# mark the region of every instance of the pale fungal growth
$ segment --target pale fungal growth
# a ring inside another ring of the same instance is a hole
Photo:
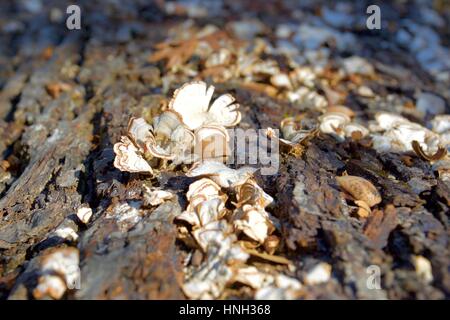
[[[252,266],[243,267],[239,268],[234,277],[234,282],[242,283],[256,290],[269,285],[274,282],[274,277],[270,274],[259,271],[256,267]]]
[[[77,249],[72,247],[66,248],[58,249],[47,255],[43,258],[39,272],[40,274],[37,287],[33,291],[33,296],[37,299],[48,297],[55,299],[61,299],[68,288],[70,289],[79,288],[80,277],[79,260],[79,253]]]
[[[227,196],[221,192],[220,188],[216,183],[209,179],[203,178],[191,184],[187,196],[189,204],[186,210],[179,215],[176,219],[185,221],[192,225],[194,228],[199,228],[204,226],[211,222],[221,219],[225,211],[225,201],[227,200]]]
[[[174,165],[177,165],[183,163],[190,163],[193,161],[192,156],[192,149],[195,145],[195,139],[194,135],[183,123],[180,115],[171,110],[167,110],[153,120],[154,124],[154,132],[155,140],[149,151],[154,157],[171,160]]]
[[[208,159],[220,161],[226,161],[230,154],[230,150],[229,145],[230,139],[229,135],[227,131],[223,126],[213,125],[204,125],[196,130],[194,134],[195,134],[196,146],[195,153],[200,160]]]
[[[302,288],[302,284],[297,279],[281,274],[273,274],[261,271],[252,266],[239,268],[233,280],[237,282],[248,286],[255,290],[255,299],[262,300],[287,300],[299,298],[300,291]]]
[[[413,139],[412,143],[412,147],[416,154],[423,159],[431,162],[443,159],[447,154],[447,149],[443,147],[439,146],[437,151],[436,152],[436,153],[430,155],[425,152],[422,148],[419,142]]]
[[[302,289],[302,285],[297,279],[281,274],[279,274],[273,277],[273,281],[270,285],[264,286],[256,291],[255,295],[255,299],[260,300],[291,300],[299,298]]]
[[[189,298],[200,299],[218,298],[227,285],[237,281],[245,282],[240,268],[246,268],[245,263],[254,250],[244,249],[238,241],[237,235],[242,232],[250,239],[262,247],[266,248],[266,241],[275,228],[270,216],[264,209],[274,201],[245,171],[241,172],[229,168],[220,162],[207,161],[200,164],[197,176],[209,176],[193,182],[190,186],[186,196],[189,203],[186,210],[176,217],[176,221],[183,221],[191,225],[190,238],[188,229],[183,226],[179,228],[179,239],[183,240],[189,246],[200,248],[206,257],[200,266],[187,265],[187,277],[182,289]],[[236,208],[232,214],[225,206],[228,196],[223,192],[222,187],[232,191],[236,196],[237,203],[233,203]],[[275,236],[267,246],[273,253],[278,245],[279,241]],[[223,175],[227,177],[217,178]],[[255,285],[249,285],[255,289]]]
[[[205,66],[206,68],[210,68],[224,65],[228,65],[231,61],[232,57],[232,52],[226,48],[220,48],[218,52],[214,52],[210,55],[208,57],[205,62]]]
[[[248,204],[262,208],[266,208],[268,206],[273,202],[273,198],[269,195],[258,185],[254,179],[250,178],[243,183],[238,185],[236,189],[236,197],[238,202],[237,205],[239,207],[244,204]]]
[[[323,283],[328,282],[331,277],[332,266],[325,262],[321,262],[316,265],[306,274],[304,278],[304,282],[309,285],[315,285]]]
[[[139,222],[141,221],[144,214],[140,208],[142,203],[139,201],[130,201],[129,203],[125,202],[117,205],[107,214],[107,218],[115,219],[120,231],[122,232],[126,232],[135,226]]]
[[[246,80],[251,81],[258,80],[259,77],[267,77],[274,76],[280,74],[280,70],[276,61],[272,60],[262,60],[258,58],[254,57],[244,56],[240,56],[238,59],[238,68],[237,73],[245,78]]]
[[[338,140],[342,141],[345,133],[343,128],[351,121],[350,117],[343,113],[335,112],[327,112],[319,118],[320,122],[319,128],[322,133],[329,134],[333,136]]]
[[[191,204],[198,197],[204,200],[208,200],[217,197],[221,197],[221,187],[212,180],[207,178],[203,178],[192,183],[189,187],[189,189],[186,195]]]
[[[414,151],[413,145],[413,141],[417,141],[417,142],[423,151],[429,154],[435,154],[442,145],[441,138],[438,134],[430,130],[399,115],[383,112],[376,114],[375,118],[377,122],[377,125],[372,125],[370,128],[372,132],[383,131],[383,135],[377,134],[372,134],[373,148],[380,152],[395,152],[399,153],[406,152],[410,152]]]
[[[146,119],[132,117],[129,121],[127,127],[127,135],[130,139],[132,141],[138,146],[143,153],[148,153],[152,146],[156,144],[155,142],[155,138],[153,134],[153,127],[144,120]]]
[[[346,138],[350,138],[354,140],[358,140],[365,137],[369,134],[369,130],[365,127],[355,122],[352,122],[352,118],[355,118],[355,113],[349,108],[345,106],[341,105],[336,105],[328,108],[326,113],[319,118],[320,122],[320,130],[322,133],[329,134],[336,138],[338,141],[342,141]]]
[[[432,130],[437,133],[442,134],[448,132],[450,132],[450,115],[439,115],[435,117],[431,120],[431,122]]]
[[[357,213],[359,217],[363,218],[367,218],[371,213],[371,209],[370,207],[365,201],[361,200],[354,200],[355,204],[359,206]]]
[[[266,194],[258,184],[253,179],[249,179],[242,184],[237,186],[236,190],[237,198],[237,209],[234,216],[234,227],[245,234],[250,238],[262,244],[275,229],[274,225],[268,212],[264,209],[273,202],[273,198]]]
[[[215,241],[220,242],[227,241],[225,240],[232,236],[233,242],[236,241],[235,237],[232,233],[230,226],[225,220],[218,220],[212,221],[212,220],[221,218],[220,211],[221,210],[216,207],[221,205],[217,199],[213,199],[205,202],[206,208],[212,208],[208,214],[199,214],[204,220],[206,224],[198,228],[193,230],[192,235],[203,252],[207,253],[208,247]],[[205,206],[201,207],[205,208]],[[215,208],[212,206],[216,206]]]
[[[349,117],[350,118],[354,118],[355,116],[355,112],[351,109],[346,106],[342,105],[332,105],[334,106],[329,106],[327,109],[327,113],[338,113],[343,114]]]
[[[431,121],[431,126],[433,131],[439,134],[441,138],[441,142],[443,146],[447,146],[447,149],[450,145],[450,115],[438,115],[432,120]]]
[[[226,195],[222,193],[219,185],[207,178],[203,178],[191,184],[188,191],[187,196],[189,203],[187,210],[180,214],[176,219],[184,221],[192,225],[192,235],[197,244],[206,255],[206,259],[198,268],[194,268],[188,272],[188,276],[183,286],[183,291],[189,298],[196,299],[211,299],[218,298],[226,286],[233,277],[235,270],[231,267],[237,263],[244,263],[248,258],[248,254],[244,252],[236,242],[236,237],[232,232],[231,227],[226,220],[222,219],[226,212],[225,207]]]
[[[208,87],[206,83],[199,81],[194,81],[184,85],[175,91],[172,99],[169,103],[169,108],[177,112],[181,115],[183,121],[189,129],[194,130],[205,124],[216,124],[228,127],[234,126],[239,123],[241,119],[241,115],[238,110],[240,105],[235,102],[235,98],[229,94],[224,94],[219,97],[210,105],[214,89],[213,85]]]
[[[224,164],[220,162],[214,161],[203,161],[203,162],[194,164],[193,166],[187,174],[187,176],[192,177],[198,177],[203,176],[208,177],[215,182],[220,186],[224,188],[234,187],[246,181],[250,177],[258,170],[250,167],[243,167],[236,170],[228,167]]]
[[[231,236],[220,241],[213,240],[209,243],[206,255],[206,261],[201,264],[199,268],[192,273],[182,287],[185,294],[192,299],[216,299],[220,297],[224,289],[232,280],[235,273],[234,266],[246,262],[249,256],[248,254],[244,252],[240,246],[234,243],[234,240]]]
[[[402,116],[396,114],[384,112],[380,112],[375,115],[375,118],[379,127],[383,130],[388,130],[394,128],[396,125],[401,124],[406,124],[410,123],[410,121]]]
[[[144,158],[143,155],[144,150],[135,146],[131,140],[127,137],[123,136],[120,141],[114,145],[114,151],[116,155],[114,162],[114,166],[118,169],[122,171],[133,172],[142,172],[153,173],[152,168]]]
[[[301,86],[303,85],[309,88],[314,88],[316,79],[317,77],[315,72],[309,67],[298,67],[291,71],[289,75],[291,82],[295,84],[295,86]]]
[[[143,196],[144,204],[153,206],[157,206],[165,202],[165,201],[173,199],[175,196],[173,193],[155,188],[151,188],[145,185],[144,186],[144,191]]]
[[[326,98],[315,91],[306,87],[301,87],[296,90],[294,90],[287,92],[287,97],[290,102],[301,104],[308,106],[317,110],[325,110],[328,104]]]
[[[291,146],[295,146],[302,143],[309,138],[313,137],[315,133],[315,129],[309,130],[305,130],[299,129],[297,124],[292,117],[288,117],[281,121],[280,128],[284,139],[280,138],[280,142],[287,145]],[[273,135],[273,133],[270,133],[269,136]]]
[[[431,283],[433,280],[432,267],[430,261],[424,257],[419,255],[415,255],[413,256],[412,257],[412,261],[416,271],[417,276],[421,279],[426,283]]]
[[[241,116],[239,106],[230,94],[221,95],[211,104],[211,100],[214,90],[213,86],[208,87],[206,83],[198,81],[194,81],[186,84],[176,90],[169,104],[169,108],[153,119],[153,125],[148,124],[143,118],[131,118],[128,125],[126,136],[121,137],[121,141],[113,145],[116,156],[114,163],[115,167],[122,171],[133,172],[145,172],[153,174],[152,168],[148,161],[154,159],[161,159],[159,167],[164,168],[169,160],[170,168],[183,164],[189,164],[206,159],[221,161],[226,161],[229,155],[229,136],[225,127],[231,127],[240,122]]]
[[[280,88],[289,89],[293,88],[292,87],[292,84],[290,79],[288,75],[283,73],[278,74],[274,75],[273,75],[270,80],[273,86]]]
[[[91,218],[93,214],[93,212],[91,208],[89,207],[80,207],[77,211],[76,215],[80,221],[84,224],[87,224]]]
[[[39,277],[37,287],[33,291],[33,295],[35,299],[43,299],[47,297],[57,300],[61,299],[65,293],[67,289],[65,281],[61,277],[57,275],[47,275]]]
[[[371,88],[366,86],[359,86],[357,90],[357,94],[363,97],[367,98],[371,98],[375,97],[375,94]]]
[[[369,181],[363,178],[355,176],[345,175],[340,177],[336,177],[338,184],[356,200],[359,201],[364,201],[370,208],[381,202],[382,199],[378,191],[373,184]]]
[[[346,137],[351,138],[354,140],[358,140],[365,137],[369,135],[369,131],[367,128],[360,124],[356,123],[349,123],[351,124],[347,124],[344,128],[344,133]]]
[[[243,232],[250,238],[260,243],[264,243],[265,239],[276,229],[270,219],[268,213],[264,209],[246,204],[238,209],[235,217],[234,224],[235,228]]]
[[[309,129],[298,129],[299,126],[292,116],[281,121],[280,125],[283,139],[280,137],[278,131],[270,128],[265,129],[265,133],[270,139],[274,139],[278,140],[280,147],[285,148],[290,152],[296,155],[300,155],[303,149],[303,145],[304,145],[310,140],[318,135],[319,131],[317,128]]]
[[[54,233],[57,236],[61,238],[66,239],[70,241],[77,241],[79,237],[76,231],[71,227],[62,227],[57,229],[56,229]]]

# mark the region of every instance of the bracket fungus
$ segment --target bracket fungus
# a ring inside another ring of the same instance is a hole
[[[114,163],[115,167],[122,171],[133,172],[145,172],[153,174],[152,166],[149,161],[155,158],[162,159],[162,166],[169,160],[172,167],[183,164],[191,164],[197,161],[208,159],[224,161],[228,158],[230,152],[229,147],[230,138],[226,129],[240,122],[241,116],[238,105],[232,95],[228,94],[220,95],[211,105],[211,99],[215,88],[200,81],[191,81],[175,91],[167,109],[153,119],[152,126],[143,118],[130,118],[126,136],[122,136],[120,141],[113,146],[116,157]]]
[[[78,209],[76,215],[80,221],[84,224],[87,224],[91,218],[93,214],[93,213],[92,209],[89,207],[81,207],[79,208]]]
[[[217,298],[228,284],[237,281],[239,270],[246,267],[245,263],[251,253],[242,247],[239,240],[239,233],[244,234],[264,250],[268,248],[272,255],[279,242],[275,236],[266,246],[266,241],[275,230],[275,226],[269,213],[264,210],[273,202],[272,197],[265,193],[251,176],[252,168],[243,168],[236,170],[229,168],[221,162],[206,161],[197,165],[188,175],[202,178],[190,184],[186,197],[189,202],[186,210],[176,217],[176,221],[189,223],[191,230],[191,237],[206,256],[200,266],[191,265],[183,289],[187,296],[191,298]],[[179,227],[179,237],[189,246],[193,244],[186,235],[185,227]],[[232,202],[235,208],[231,210],[225,206],[229,194],[236,196],[236,203]],[[205,270],[210,270],[207,274]]]

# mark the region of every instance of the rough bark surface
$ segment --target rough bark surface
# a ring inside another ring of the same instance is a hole
[[[156,114],[162,102],[171,96],[161,90],[163,66],[147,62],[153,46],[165,38],[169,26],[181,22],[173,18],[166,18],[157,6],[140,1],[123,2],[121,7],[110,1],[82,1],[82,30],[70,31],[64,27],[65,21],[52,22],[48,15],[52,7],[65,8],[63,1],[48,1],[40,12],[31,13],[10,2],[0,2],[0,19],[3,26],[12,21],[20,22],[23,26],[12,32],[0,31],[0,160],[9,165],[7,170],[0,169],[0,299],[31,299],[30,290],[36,283],[36,264],[51,248],[74,245],[80,249],[82,287],[67,294],[67,299],[184,299],[181,287],[183,281],[182,258],[186,254],[177,240],[173,218],[186,205],[184,195],[190,182],[180,173],[166,174],[157,179],[137,174],[122,173],[113,167],[114,154],[112,146],[125,131],[129,117]],[[279,219],[284,253],[298,268],[295,277],[304,278],[304,267],[318,261],[326,261],[333,266],[333,278],[326,285],[307,287],[305,298],[411,298],[440,299],[450,297],[449,211],[450,185],[436,176],[429,163],[415,156],[408,167],[400,155],[379,153],[353,141],[339,143],[327,136],[317,136],[309,143],[300,157],[282,154],[279,171],[276,175],[258,177],[262,186],[276,201],[271,213]],[[448,111],[450,98],[448,89],[437,84],[404,53],[396,48],[378,49],[377,39],[361,32],[358,36],[368,56],[379,69],[380,77],[371,84],[385,98],[391,91],[410,100],[416,89],[431,90],[444,97]],[[307,111],[300,107],[230,83],[216,86],[219,92],[233,90],[242,108],[242,128],[276,128],[284,117]],[[156,185],[176,193],[178,198],[146,213],[137,224],[124,233],[108,215],[114,203],[127,200],[140,200],[143,183]],[[355,217],[335,179],[344,172],[369,179],[381,193],[383,201],[367,220],[363,221]],[[410,259],[412,255],[424,255],[432,264],[434,281],[425,285],[417,277]],[[368,117],[381,108],[350,94],[346,100],[352,109]],[[379,265],[382,275],[382,290],[369,290],[366,284],[369,265]],[[71,224],[80,235],[76,244],[54,236],[54,229]],[[73,215],[81,205],[90,205],[95,215],[87,226],[80,225]],[[262,15],[270,24],[280,19],[282,9],[269,13],[264,6],[249,1],[244,7],[263,11]],[[51,84],[69,83],[69,90],[52,90]],[[214,21],[220,26],[226,17]],[[388,102],[382,109],[390,110]],[[171,84],[170,92],[177,87]]]

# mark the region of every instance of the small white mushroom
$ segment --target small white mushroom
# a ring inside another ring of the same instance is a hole
[[[183,121],[189,129],[194,130],[205,124],[219,124],[226,127],[233,126],[240,122],[241,116],[239,110],[239,104],[236,103],[234,97],[229,94],[220,95],[210,106],[211,99],[214,92],[214,88],[201,81],[191,81],[175,91],[172,99],[169,103],[169,108],[178,112],[181,116]]]
[[[289,75],[291,80],[296,86],[301,85],[307,86],[308,88],[312,88],[314,87],[314,83],[317,77],[314,71],[309,67],[296,67]]]
[[[206,178],[203,178],[192,183],[189,187],[189,189],[186,195],[187,199],[190,201],[195,197],[200,195],[203,196],[205,200],[210,199],[215,197],[219,197],[220,191],[221,190],[220,186],[210,179]]]
[[[287,97],[290,102],[296,103],[300,103],[315,109],[318,110],[323,110],[327,107],[328,103],[327,99],[321,95],[317,92],[309,88],[305,87],[300,87],[294,91],[290,91],[287,93]]]
[[[326,113],[340,113],[345,115],[349,117],[350,118],[354,118],[355,116],[355,112],[351,109],[348,107],[344,105],[332,105],[327,108]]]

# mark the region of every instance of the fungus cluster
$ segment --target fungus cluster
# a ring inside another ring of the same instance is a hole
[[[120,141],[113,146],[116,156],[114,163],[115,167],[122,171],[133,172],[140,172],[153,174],[153,168],[165,166],[169,162],[169,169],[182,164],[191,164],[207,159],[221,161],[225,161],[229,155],[229,136],[226,128],[231,127],[240,122],[241,115],[239,111],[239,105],[235,101],[234,97],[229,94],[221,95],[211,103],[214,87],[200,81],[193,81],[176,90],[169,104],[169,108],[153,119],[153,125],[148,124],[143,118],[131,118],[128,125],[126,136],[122,136]]]

